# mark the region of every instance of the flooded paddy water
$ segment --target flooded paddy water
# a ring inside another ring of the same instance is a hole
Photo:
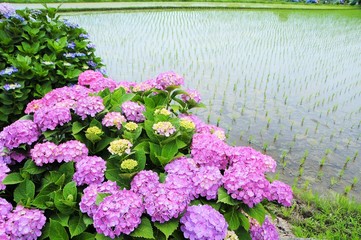
[[[360,39],[361,27],[361,11],[275,10],[166,10],[162,11],[134,11],[80,14],[64,16],[89,31],[91,41],[96,44],[96,54],[104,59],[109,77],[119,81],[126,80],[140,82],[153,77],[162,72],[172,70],[184,76],[186,88],[198,89],[207,108],[197,110],[195,113],[209,123],[216,124],[225,129],[228,135],[228,142],[233,145],[248,145],[273,157],[278,163],[277,173],[280,179],[291,185],[303,186],[308,185],[321,194],[331,192],[347,193],[351,197],[361,200],[361,47]]]

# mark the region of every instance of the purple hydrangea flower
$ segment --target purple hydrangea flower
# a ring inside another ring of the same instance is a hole
[[[88,61],[87,62],[88,66],[94,68],[98,67],[97,66],[97,65],[94,61],[90,60]]]
[[[101,78],[103,79],[98,79],[92,82],[91,82],[89,87],[92,91],[97,92],[101,91],[107,88],[111,91],[111,92],[115,90],[117,86],[117,82],[114,81],[114,80],[107,78]]]
[[[197,90],[187,89],[186,92],[186,94],[183,94],[181,95],[181,99],[185,102],[187,102],[191,100],[196,101],[194,102],[198,103],[202,100],[201,99],[200,95]]]
[[[181,226],[181,230],[183,233],[185,238],[192,240],[206,240],[210,239],[215,240],[222,240],[226,237],[228,225],[222,214],[217,211],[209,205],[200,205],[196,206],[189,206],[186,212],[180,220]]]
[[[78,36],[81,38],[87,39],[90,37],[88,36],[90,35],[86,34],[83,33]]]
[[[173,218],[177,218],[186,208],[190,201],[190,192],[188,187],[183,184],[179,182],[181,178],[177,181],[169,181],[169,183],[163,184],[159,184],[157,189],[144,197],[144,204],[147,214],[150,215],[153,222],[157,221],[163,223],[168,221]],[[177,183],[181,185],[176,186]]]
[[[0,197],[0,222],[3,221],[5,221],[7,219],[7,215],[10,213],[13,208],[13,206],[3,198]]]
[[[70,22],[68,19],[64,19],[63,21],[65,25],[69,27],[74,29],[79,27],[79,25],[75,23]]]
[[[230,165],[240,164],[244,165],[246,167],[253,168],[257,171],[264,172],[275,172],[277,163],[276,165],[275,159],[274,161],[272,157],[263,154],[249,147],[234,147],[230,148],[227,154],[230,160]]]
[[[228,164],[227,152],[229,147],[226,143],[221,140],[216,136],[211,134],[194,134],[191,147],[191,155],[195,162],[201,166],[214,166],[220,169],[225,169]]]
[[[18,152],[13,151],[11,152],[10,153],[10,158],[16,162],[22,162],[26,157],[26,155],[22,153],[18,153]]]
[[[155,81],[156,83],[156,88],[161,90],[165,90],[167,88],[171,86],[179,86],[183,85],[184,81],[183,77],[172,71],[170,71],[168,72],[162,73],[158,75]]]
[[[122,233],[129,235],[141,222],[141,217],[144,211],[142,199],[139,195],[129,190],[121,190],[119,192],[109,196],[104,199],[100,204],[98,208],[93,217],[94,222],[94,226],[97,232],[109,237],[114,238]]]
[[[211,166],[203,166],[205,167],[200,167],[193,179],[193,181],[195,189],[196,198],[199,196],[206,197],[207,200],[209,200],[217,198],[218,190],[219,188],[222,184],[222,177],[223,177],[220,171],[217,167]]]
[[[60,163],[62,162],[66,162],[73,161],[77,162],[79,161],[88,155],[88,150],[85,144],[84,144],[79,141],[75,140],[71,140],[64,143],[60,144],[57,148],[56,160]]]
[[[11,4],[5,3],[0,3],[0,14],[4,16],[6,18],[8,18],[13,15],[16,14],[16,10]]]
[[[288,207],[292,205],[293,194],[290,186],[280,181],[275,181],[270,184],[269,192],[269,196],[266,198],[270,201],[276,201],[284,206],[286,206]]]
[[[32,148],[30,152],[33,160],[37,166],[43,166],[43,164],[52,163],[55,161],[58,153],[57,152],[57,145],[51,142],[47,142],[43,143],[39,143],[35,145],[33,149]]]
[[[155,80],[151,79],[140,83],[137,83],[134,87],[133,85],[132,91],[135,92],[139,92],[148,91],[152,89],[156,86],[156,84]]]
[[[89,156],[81,159],[76,162],[76,171],[73,176],[73,180],[77,183],[78,186],[85,184],[100,184],[104,179],[104,173],[106,169],[106,162],[101,158],[97,156]]]
[[[88,43],[90,44],[87,44],[87,48],[89,49],[97,47],[96,46],[96,45],[92,43]]]
[[[126,120],[124,116],[121,113],[117,112],[108,112],[104,117],[102,121],[102,124],[107,127],[115,126],[117,129],[121,129],[123,121],[124,122],[126,122]]]
[[[123,114],[124,114],[128,121],[141,122],[143,122],[145,119],[145,115],[144,117],[143,113],[145,110],[145,106],[142,105],[138,103],[130,101],[127,101],[123,103],[121,107],[122,109]]]
[[[83,86],[90,85],[91,83],[104,78],[102,73],[91,70],[87,70],[80,74],[78,78],[78,84]]]
[[[70,42],[69,44],[68,42],[67,48],[71,49],[75,49],[76,45],[75,42]]]
[[[234,165],[225,170],[223,179],[224,187],[232,198],[242,201],[250,207],[252,207],[260,202],[269,195],[269,188],[270,184],[262,172],[254,171],[254,169],[246,168],[241,165]]]
[[[29,240],[36,239],[41,236],[42,233],[41,230],[45,224],[46,218],[43,213],[43,212],[37,209],[27,209],[20,205],[19,205],[8,215],[8,219],[5,224],[6,229],[6,233],[10,236],[11,239],[27,239]]]
[[[15,84],[5,84],[3,87],[4,90],[6,91],[13,90],[19,88],[21,88],[21,84],[17,83],[13,83]]]
[[[250,233],[252,240],[277,240],[279,239],[279,235],[275,226],[269,221],[268,217],[267,215],[264,222],[261,227],[256,220],[252,219],[251,219],[250,223],[251,223],[250,229]]]
[[[83,121],[89,114],[92,117],[96,116],[95,115],[103,110],[104,110],[105,106],[103,104],[103,100],[101,97],[97,96],[89,96],[81,99],[77,102],[77,106],[75,108],[75,113],[81,117]]]
[[[137,83],[132,82],[120,81],[122,82],[118,82],[118,84],[117,88],[121,88],[120,87],[124,88],[127,93],[131,93],[132,92],[131,89],[132,88],[137,85],[135,84]]]
[[[35,99],[28,103],[26,109],[25,108],[25,113],[28,114],[33,113],[42,108],[43,108],[44,105],[42,99]]]
[[[17,121],[8,126],[4,128],[2,132],[0,132],[0,145],[5,147],[11,150],[18,147],[22,144],[27,144],[29,145],[38,140],[39,136],[40,136],[40,132],[37,126],[33,121],[29,120],[17,120]]]
[[[6,187],[2,182],[5,178],[6,177],[8,172],[10,172],[10,170],[4,162],[0,162],[0,191],[5,189]]]
[[[72,117],[71,118],[71,113],[69,109],[68,108],[60,107],[46,107],[41,109],[40,109],[34,113],[34,121],[42,131],[50,130],[54,130],[58,125],[62,126],[66,123],[70,122]]]
[[[100,193],[104,193],[109,194],[109,195],[114,194],[119,191],[119,188],[115,182],[111,181],[107,181],[100,184],[94,184],[90,185],[84,189],[83,195],[79,204],[79,205],[81,212],[89,214],[87,215],[91,217],[92,217],[98,208],[96,204],[97,195]]]
[[[158,187],[160,183],[159,182],[159,177],[157,173],[149,170],[142,170],[136,175],[134,177],[131,182],[131,190],[143,196],[144,197],[156,192],[156,190]]]

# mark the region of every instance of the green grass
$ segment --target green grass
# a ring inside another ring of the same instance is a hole
[[[326,197],[320,197],[314,194],[310,191],[306,191],[303,189],[294,189],[295,198],[295,202],[291,208],[280,207],[277,205],[272,203],[265,206],[279,217],[283,218],[291,224],[293,233],[296,237],[322,239],[361,239],[361,204],[349,199],[346,197],[341,195],[337,195]]]

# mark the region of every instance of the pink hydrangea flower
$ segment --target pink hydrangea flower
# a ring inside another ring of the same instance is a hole
[[[138,103],[130,101],[127,101],[123,103],[121,107],[122,109],[122,111],[128,121],[141,122],[143,122],[145,119],[145,115],[144,117],[143,113],[145,110],[145,106],[142,105]]]
[[[28,114],[33,113],[40,109],[44,106],[42,99],[37,99],[33,100],[29,103],[27,105],[26,110],[25,108],[25,113]]]
[[[171,86],[180,86],[184,84],[184,80],[183,77],[172,71],[170,71],[168,72],[162,73],[158,75],[155,81],[156,83],[156,88],[161,90],[165,90],[167,88]]]
[[[8,219],[5,224],[6,232],[10,237],[10,239],[26,239],[31,240],[36,239],[42,235],[41,229],[45,226],[46,218],[43,213],[43,212],[37,209],[27,209],[20,205],[19,205],[8,215]]]
[[[152,129],[155,130],[155,134],[157,134],[163,136],[168,137],[176,132],[176,128],[169,122],[158,122],[153,125]]]
[[[5,147],[9,149],[10,150],[18,147],[22,144],[27,144],[29,145],[38,140],[39,136],[40,136],[40,132],[37,126],[33,121],[29,120],[17,120],[17,121],[6,127],[0,133],[0,145]]]
[[[270,184],[270,186],[268,200],[271,201],[276,201],[284,206],[288,207],[292,205],[293,194],[290,186],[280,181],[275,181]]]
[[[96,201],[98,193],[114,194],[120,190],[116,183],[112,181],[108,181],[100,184],[92,184],[85,188],[83,192],[83,195],[79,204],[79,205],[81,212],[89,214],[87,215],[91,217],[92,217],[98,208],[98,205],[96,205]]]
[[[183,94],[181,95],[181,99],[185,102],[187,102],[191,100],[196,101],[194,102],[198,103],[202,100],[201,99],[200,95],[197,90],[187,89],[186,92],[186,94]]]
[[[82,159],[88,155],[88,150],[86,146],[86,145],[79,141],[75,140],[71,140],[61,144],[57,147],[57,150],[56,159],[59,163],[64,162],[74,161],[76,162]]]
[[[107,78],[100,78],[96,80],[92,82],[91,82],[89,87],[92,91],[97,92],[104,90],[107,88],[112,92],[113,91],[117,88],[117,82],[111,79]]]
[[[131,190],[143,196],[147,196],[153,193],[155,193],[160,183],[159,182],[159,177],[157,173],[149,170],[142,170],[134,176],[131,182]]]
[[[103,77],[102,73],[91,70],[87,70],[85,71],[79,75],[78,80],[78,84],[84,86],[89,85],[94,82],[100,79],[103,79]]]
[[[7,215],[10,213],[13,208],[14,207],[10,204],[12,203],[7,202],[6,199],[0,197],[0,223],[3,219],[4,222],[7,218]]]
[[[72,117],[71,116],[70,110],[68,108],[60,107],[55,107],[57,108],[51,107],[46,107],[41,109],[40,109],[34,113],[34,122],[38,125],[42,132],[43,131],[50,130],[54,130],[58,125],[62,126],[66,123],[70,122]]]
[[[75,108],[75,113],[81,117],[83,121],[87,116],[95,117],[96,114],[104,110],[105,106],[103,104],[103,100],[101,97],[97,96],[87,96],[89,97],[85,97],[77,101],[77,104]]]
[[[127,121],[126,120],[125,118],[121,113],[117,112],[108,112],[104,117],[102,121],[102,124],[107,127],[115,126],[116,128],[120,130],[122,126],[122,123]]]
[[[271,157],[263,154],[249,147],[234,147],[230,148],[227,154],[230,160],[230,165],[241,164],[249,168],[253,168],[257,171],[264,172],[275,172],[277,164],[275,160]]]
[[[252,240],[277,240],[279,239],[279,235],[276,228],[270,221],[268,218],[268,216],[267,215],[264,222],[261,227],[258,222],[256,220],[252,219],[251,219],[250,223],[251,223],[250,229],[250,233]]]
[[[133,82],[121,81],[122,82],[118,82],[117,88],[121,88],[120,87],[124,88],[127,93],[131,93],[132,92],[131,89],[133,87],[137,84]]]
[[[52,163],[56,160],[57,154],[57,145],[51,142],[46,142],[44,143],[39,143],[35,145],[33,149],[31,149],[30,153],[33,160],[37,166],[43,166],[43,164]]]
[[[205,197],[207,200],[216,199],[217,197],[219,187],[223,184],[222,181],[222,177],[223,177],[220,171],[217,167],[211,166],[204,166],[199,168],[199,169],[196,173],[193,179],[193,182],[195,190],[196,198],[199,196]]]
[[[269,195],[269,188],[270,184],[262,172],[258,172],[253,169],[247,168],[241,165],[234,165],[225,170],[223,178],[224,187],[232,198],[242,201],[250,207],[252,207],[260,202]]]
[[[6,177],[8,172],[10,172],[10,170],[4,162],[0,162],[0,191],[5,189],[6,187],[2,182],[5,178]]]
[[[221,140],[216,136],[211,134],[194,134],[191,147],[191,155],[195,162],[201,166],[214,166],[220,169],[226,169],[228,163],[227,152],[229,147],[226,143]]]
[[[76,171],[73,176],[73,180],[77,183],[78,186],[85,184],[100,184],[104,179],[104,173],[106,169],[106,162],[101,158],[97,156],[87,156],[77,161],[75,167],[76,167]]]
[[[185,238],[192,240],[204,240],[208,239],[217,240],[222,240],[226,237],[228,225],[222,214],[217,211],[209,205],[198,205],[196,206],[189,206],[185,214],[181,217],[180,221],[181,225],[181,230],[183,233]]]
[[[98,233],[101,233],[108,237],[113,238],[123,233],[129,235],[141,222],[141,217],[144,211],[142,199],[139,195],[129,190],[122,190],[118,192],[105,198],[100,204],[98,208],[93,217],[94,223],[93,225]]]
[[[148,91],[152,89],[156,86],[156,84],[155,80],[151,79],[140,83],[137,83],[134,87],[133,85],[132,92],[139,92]]]

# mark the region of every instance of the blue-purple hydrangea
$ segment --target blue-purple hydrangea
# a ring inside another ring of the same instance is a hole
[[[106,167],[106,162],[101,158],[97,156],[87,156],[77,161],[75,166],[76,170],[73,176],[73,180],[75,181],[78,186],[85,184],[89,185],[92,184],[100,184],[104,179],[104,174]]]

